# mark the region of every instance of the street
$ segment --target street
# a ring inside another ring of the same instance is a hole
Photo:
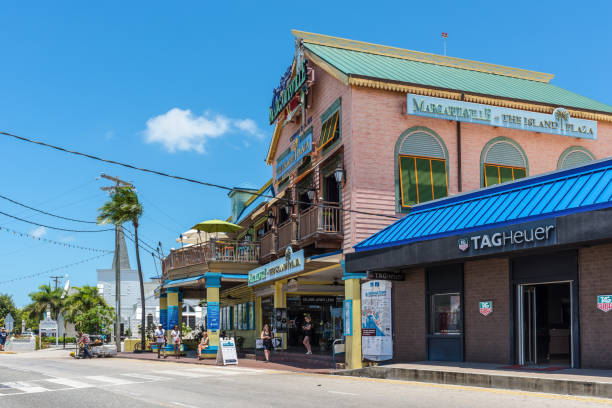
[[[373,406],[431,407],[446,406],[459,407],[591,407],[612,406],[612,400],[603,399],[422,383],[332,376],[328,375],[236,367],[196,366],[172,362],[142,361],[115,358],[84,360],[76,360],[69,357],[67,352],[59,350],[7,355],[0,355],[0,406],[4,408],[29,407],[106,407],[200,407],[204,406],[251,407],[287,406],[298,407],[340,407]]]

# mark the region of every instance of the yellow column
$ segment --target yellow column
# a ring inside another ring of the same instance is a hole
[[[258,339],[263,329],[263,315],[262,308],[261,297],[257,296],[255,300],[255,338]]]
[[[347,368],[353,369],[362,368],[362,355],[361,332],[361,298],[360,300],[361,290],[360,279],[356,278],[357,279],[347,279],[344,281],[345,287],[345,299],[352,300],[352,336],[345,336],[346,360]]]
[[[286,308],[286,295],[282,289],[284,281],[278,281],[274,283],[274,308]],[[281,349],[286,350],[287,348],[287,333],[279,333],[282,340],[282,345]]]

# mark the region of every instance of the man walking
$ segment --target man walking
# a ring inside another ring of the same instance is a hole
[[[7,338],[8,338],[8,333],[4,327],[3,326],[0,330],[0,351],[4,351]]]
[[[162,349],[164,349],[163,352],[164,358],[166,358],[165,351],[165,344],[166,340],[165,335],[165,331],[162,326],[162,324],[158,324],[158,329],[155,330],[154,335],[158,351],[158,358],[159,360]]]
[[[79,342],[82,346],[83,348],[83,353],[82,358],[87,358],[91,359],[92,355],[89,349],[90,340],[89,335],[85,333],[79,332]]]

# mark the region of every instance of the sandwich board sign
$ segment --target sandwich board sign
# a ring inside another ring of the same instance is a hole
[[[216,363],[219,365],[223,365],[238,364],[237,354],[236,349],[235,342],[233,337],[229,338],[220,338],[219,342],[219,346],[217,352],[217,356]]]

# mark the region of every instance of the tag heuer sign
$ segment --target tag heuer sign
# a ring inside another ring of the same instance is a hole
[[[597,298],[597,308],[605,312],[612,310],[612,295],[599,295]]]
[[[464,252],[468,249],[469,249],[469,242],[467,238],[462,238],[458,240],[458,249]]]
[[[479,302],[479,311],[481,315],[486,316],[487,316],[492,313],[493,309],[492,301],[482,301],[484,302]]]

